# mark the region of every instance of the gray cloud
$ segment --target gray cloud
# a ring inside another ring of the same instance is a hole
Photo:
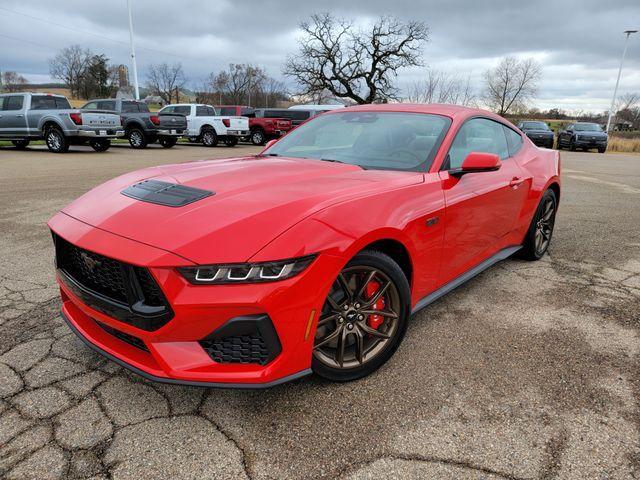
[[[326,10],[338,15],[362,21],[384,14],[423,20],[431,27],[431,40],[424,49],[425,61],[429,66],[467,76],[480,88],[484,71],[505,55],[535,56],[543,63],[544,73],[537,103],[542,108],[559,105],[568,109],[602,110],[608,107],[623,44],[623,30],[640,27],[640,2],[636,0],[617,0],[613,2],[581,0],[512,2],[508,0],[460,1],[373,0],[348,2],[333,0],[317,3],[274,0],[252,1],[230,0],[177,2],[173,1],[133,0],[136,44],[142,82],[148,64],[164,61],[182,63],[193,84],[197,85],[209,72],[221,69],[229,62],[252,62],[263,66],[277,78],[285,56],[296,51],[297,24],[316,10]],[[4,0],[0,7],[0,69],[19,71],[35,81],[46,78],[49,58],[59,49],[74,42],[108,55],[114,63],[129,63],[126,1],[92,2],[76,0],[61,2]],[[620,91],[640,91],[640,37],[639,33],[630,43]],[[401,86],[417,80],[424,74],[423,69],[412,69],[402,73],[399,79]]]

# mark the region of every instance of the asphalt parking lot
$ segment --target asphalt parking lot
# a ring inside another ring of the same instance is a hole
[[[101,155],[80,147],[65,155],[54,155],[37,146],[23,153],[9,148],[0,149],[0,472],[5,478],[293,478],[488,478],[529,479],[640,478],[640,156],[563,152],[563,193],[550,255],[536,264],[513,259],[503,262],[421,312],[411,323],[406,339],[392,360],[373,376],[350,384],[331,384],[312,377],[264,391],[211,390],[155,384],[139,378],[83,347],[58,316],[59,304],[52,266],[52,245],[45,222],[61,207],[88,189],[120,173],[150,165],[257,152],[256,147],[215,148],[185,145],[169,150],[153,147],[141,152],[118,146]]]

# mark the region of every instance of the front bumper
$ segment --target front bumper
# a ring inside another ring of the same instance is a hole
[[[573,141],[576,147],[583,148],[606,148],[607,144],[607,139],[593,139],[577,138]]]
[[[169,321],[151,332],[93,307],[59,273],[57,277],[61,292],[63,316],[72,329],[88,345],[108,358],[145,377],[162,382],[221,387],[265,388],[310,374],[313,340],[317,319],[332,281],[342,264],[341,258],[321,254],[307,269],[297,276],[280,282],[237,285],[191,285],[177,272],[176,267],[194,265],[182,257],[97,229],[59,212],[48,224],[55,233],[80,248],[148,269],[170,304],[173,315]],[[215,356],[206,348],[205,341],[238,318],[270,318],[280,349],[262,363],[236,363],[224,360],[214,361]]]
[[[554,142],[554,137],[545,135],[543,136],[537,135],[531,134],[533,135],[527,135],[528,138],[537,146],[552,146]]]
[[[120,129],[109,128],[105,128],[101,129],[97,128],[98,129],[80,129],[74,132],[73,136],[107,139],[114,138],[123,137],[125,134],[124,130]]]

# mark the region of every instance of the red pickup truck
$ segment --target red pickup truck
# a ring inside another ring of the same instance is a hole
[[[239,105],[221,105],[215,107],[220,115],[239,116],[249,117],[249,122],[250,134],[249,139],[255,145],[264,145],[267,140],[280,137],[292,129],[292,123],[291,119],[283,118],[265,118],[256,115],[256,110],[251,107]]]

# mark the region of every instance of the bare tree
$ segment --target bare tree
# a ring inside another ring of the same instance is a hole
[[[0,77],[0,91],[4,91],[9,93],[18,92],[24,89],[28,84],[27,79],[23,76],[14,71],[4,71]]]
[[[616,117],[625,121],[631,122],[632,128],[637,129],[640,125],[640,94],[633,92],[629,92],[620,96],[617,102]]]
[[[360,104],[397,98],[397,90],[394,85],[398,70],[406,67],[423,65],[421,49],[429,37],[429,30],[423,22],[414,20],[405,23],[395,17],[383,16],[379,18],[365,30],[355,27],[353,21],[349,21],[337,19],[329,13],[313,14],[310,20],[300,24],[304,36],[299,41],[299,54],[288,57],[283,72],[295,80],[300,87],[302,95],[313,95],[328,91],[336,97],[350,99]]]
[[[485,72],[485,82],[486,86],[485,99],[487,105],[501,115],[505,115],[514,109],[521,109],[537,92],[537,85],[540,79],[542,71],[541,65],[534,58],[519,60],[514,57],[509,56],[502,59],[498,66]]]
[[[265,71],[260,67],[247,64],[229,64],[228,69],[212,77],[212,84],[216,90],[220,92],[225,97],[226,101],[236,105],[244,103],[251,105],[251,99],[256,99],[257,95],[261,92],[268,77]]]
[[[179,91],[183,88],[186,83],[186,79],[181,63],[170,65],[163,63],[162,64],[150,65],[148,71],[148,87],[154,95],[160,96],[165,103],[171,103],[174,97],[179,103]]]
[[[443,103],[456,104],[468,106],[475,106],[477,103],[477,98],[472,86],[470,77],[463,79],[458,76],[442,71],[429,69],[424,80],[416,82],[409,87],[407,96],[407,100],[414,103]]]
[[[59,51],[57,55],[49,61],[50,73],[52,77],[62,80],[70,90],[72,97],[77,97],[79,96],[82,79],[90,63],[93,56],[92,52],[88,49],[84,49],[79,45],[72,45]]]

